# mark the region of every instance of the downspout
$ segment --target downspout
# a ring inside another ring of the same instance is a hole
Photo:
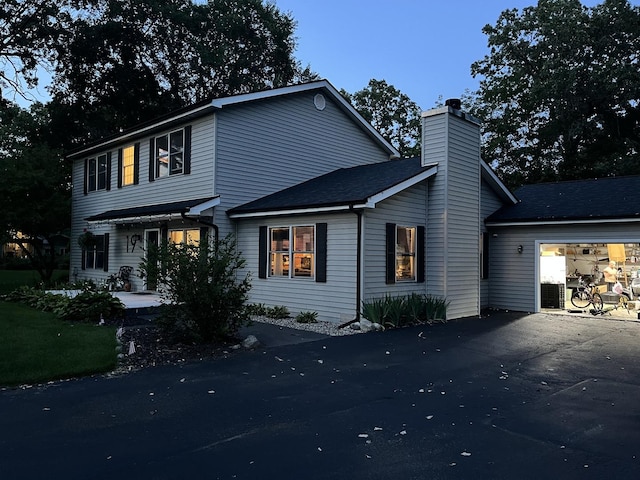
[[[362,209],[355,210],[352,204],[349,207],[349,211],[357,216],[357,242],[356,273],[356,313],[355,318],[339,325],[338,329],[343,328],[354,323],[359,322],[361,316],[360,311],[362,292],[362,284],[361,286],[362,272]]]
[[[192,221],[205,226],[212,227],[214,230],[214,234],[215,242],[217,243],[219,239],[219,227],[215,223],[207,221],[198,217],[196,218],[192,217],[188,217],[185,212],[181,212],[181,216],[183,220],[187,220]]]

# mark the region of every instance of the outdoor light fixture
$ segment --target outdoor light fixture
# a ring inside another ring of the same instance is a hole
[[[523,250],[523,246],[521,245],[520,244],[517,248],[518,253],[521,254],[522,254]]]

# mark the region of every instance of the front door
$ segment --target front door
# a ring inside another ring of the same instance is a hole
[[[158,251],[160,243],[160,229],[149,229],[145,231],[144,245],[145,251],[145,259],[147,263],[147,274],[145,278],[145,290],[157,290],[158,284],[158,271],[159,265],[158,256],[159,252]]]

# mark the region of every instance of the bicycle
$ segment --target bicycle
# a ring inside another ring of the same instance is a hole
[[[587,308],[591,304],[596,311],[601,311],[603,307],[603,300],[600,294],[595,289],[596,285],[592,283],[586,284],[580,276],[578,282],[578,288],[573,293],[571,297],[571,302],[576,308],[583,309]]]

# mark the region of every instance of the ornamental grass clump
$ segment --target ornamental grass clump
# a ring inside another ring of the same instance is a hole
[[[371,299],[362,303],[362,316],[369,321],[383,325],[388,328],[397,328],[405,326],[426,323],[431,324],[439,321],[446,322],[446,312],[449,302],[438,297],[413,293],[407,296],[393,296],[388,294],[384,297]]]

